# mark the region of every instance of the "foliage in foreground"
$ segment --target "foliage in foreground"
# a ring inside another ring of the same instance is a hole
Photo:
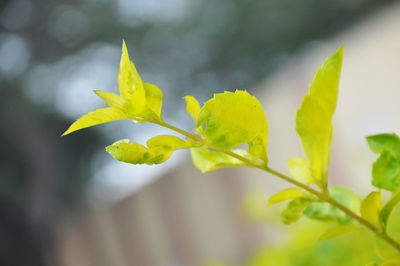
[[[118,77],[119,95],[108,92],[94,92],[110,106],[92,111],[75,121],[63,135],[88,127],[117,120],[132,120],[137,123],[153,123],[170,129],[183,135],[184,139],[171,135],[162,135],[149,139],[145,146],[126,139],[118,141],[107,147],[106,151],[117,160],[133,164],[159,164],[167,160],[176,149],[190,149],[194,164],[202,172],[212,171],[222,167],[248,166],[261,169],[296,186],[283,190],[270,198],[269,203],[274,204],[289,201],[281,216],[283,222],[288,224],[296,222],[302,215],[315,220],[333,222],[337,224],[321,234],[321,238],[328,238],[352,232],[369,230],[375,237],[378,254],[386,261],[382,265],[393,265],[400,262],[400,209],[397,205],[400,200],[400,138],[394,134],[381,134],[367,137],[368,144],[373,152],[380,155],[372,167],[372,183],[377,189],[366,196],[362,197],[349,188],[337,186],[328,187],[328,171],[332,138],[332,119],[336,106],[343,53],[341,46],[317,71],[307,95],[305,95],[296,115],[296,129],[303,146],[305,158],[293,158],[288,161],[289,177],[268,167],[267,151],[268,125],[261,103],[246,91],[239,90],[217,94],[201,106],[193,96],[186,96],[187,112],[193,118],[195,125],[193,133],[185,131],[165,122],[161,116],[163,93],[157,86],[142,81],[134,65],[130,60],[124,42]],[[382,202],[381,189],[391,192],[391,197],[387,202]],[[243,144],[247,144],[248,150],[236,147]]]

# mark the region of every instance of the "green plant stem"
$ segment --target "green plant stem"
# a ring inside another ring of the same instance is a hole
[[[205,146],[206,147],[231,156],[243,162],[247,165],[251,167],[260,169],[288,182],[307,191],[315,196],[320,200],[328,203],[339,209],[357,221],[371,231],[378,237],[385,241],[398,251],[400,252],[400,244],[395,241],[395,240],[359,215],[355,213],[343,205],[331,198],[327,192],[328,191],[321,192],[310,187],[290,177],[270,168],[263,164],[249,159],[239,155],[233,152],[220,149],[212,145],[202,138],[161,121],[156,120],[148,118],[147,117],[144,121],[156,124],[174,131],[179,133]]]

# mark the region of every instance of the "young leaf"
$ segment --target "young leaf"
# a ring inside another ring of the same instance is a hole
[[[366,138],[368,142],[369,146],[374,153],[381,153],[380,157],[374,162],[372,169],[372,184],[377,187],[392,191],[395,191],[400,185],[400,140],[398,136],[394,134],[381,134],[377,135],[370,136]]]
[[[118,120],[131,120],[136,118],[128,115],[119,108],[111,107],[106,108],[97,109],[88,113],[84,115],[73,123],[63,134],[64,136],[78,130],[100,124]]]
[[[133,63],[130,61],[127,48],[124,40],[123,42],[122,49],[122,53],[119,70],[118,79],[119,88],[120,94],[124,99],[129,100],[135,99],[135,102],[139,105],[144,105],[146,97],[144,88],[143,83]]]
[[[213,98],[207,101],[201,109],[197,121],[197,127],[205,123],[204,135],[214,146],[225,150],[229,150],[243,143],[248,143],[250,154],[265,161],[267,160],[266,150],[267,152],[268,124],[262,107],[259,101],[245,91],[236,90],[235,93],[227,92],[219,94],[215,94]]]
[[[380,225],[380,223],[379,214],[382,208],[381,192],[377,192],[371,192],[367,197],[363,199],[361,203],[360,212],[363,218],[372,223],[378,226]]]
[[[323,202],[313,202],[304,210],[304,214],[310,218],[313,219],[325,221],[336,221],[340,224],[345,224],[351,222],[352,220],[349,216],[329,203]],[[329,189],[329,193],[332,198],[354,212],[358,214],[360,207],[360,196],[356,194],[351,190],[347,188],[343,187],[336,186]]]
[[[400,185],[400,161],[396,160],[392,153],[386,150],[385,150],[377,160],[373,163],[372,170],[372,184],[376,187],[385,189],[391,191],[395,191]]]
[[[188,114],[192,117],[195,122],[197,122],[198,117],[200,110],[200,105],[196,99],[192,96],[185,96],[186,106],[186,110]]]
[[[400,205],[398,204],[394,207],[393,207],[387,219],[386,224],[386,234],[388,235],[396,241],[400,241],[400,222],[399,224],[400,216]],[[391,259],[396,259],[394,258],[400,259],[400,253],[390,245],[386,242],[379,238],[377,238],[376,241],[378,254],[383,258],[388,260]]]
[[[161,114],[163,95],[162,91],[156,85],[148,83],[144,83],[144,86],[146,98],[146,104],[149,118],[150,117],[162,121]]]
[[[327,239],[330,238],[342,235],[355,231],[359,231],[365,229],[361,227],[356,225],[339,225],[341,226],[336,226],[332,228],[327,229],[319,238],[319,240]]]
[[[310,195],[304,191],[298,188],[290,188],[281,191],[274,195],[268,200],[268,204],[271,205],[279,203],[287,200],[301,197],[308,198],[310,197]]]
[[[139,144],[133,143],[129,143],[129,139],[124,139],[116,142],[106,147],[106,151],[113,157],[117,160],[123,162],[134,164],[145,164],[149,157],[148,149],[144,146]]]
[[[192,160],[197,169],[204,173],[218,169],[224,167],[230,167],[241,166],[245,165],[245,163],[229,155],[222,153],[202,148],[192,148],[191,150]],[[244,150],[240,149],[235,149],[231,151],[247,158],[252,159],[248,152]]]
[[[308,198],[304,198],[300,197],[294,199],[289,202],[287,208],[281,213],[282,222],[286,224],[290,224],[295,222],[300,218],[303,211],[311,202],[312,201]]]
[[[391,134],[386,133],[382,134],[374,135],[366,137],[369,146],[371,150],[375,153],[379,154],[386,150],[391,152],[396,158],[396,159],[400,159],[400,141],[399,137],[395,134]]]
[[[118,95],[110,92],[98,91],[98,90],[94,92],[111,107],[113,107],[123,109],[123,108],[125,104],[125,99]]]
[[[316,182],[312,175],[311,167],[310,162],[303,158],[292,158],[288,160],[288,169],[290,176],[291,176],[298,181],[302,182],[306,184],[316,183]]]
[[[296,119],[296,129],[301,139],[305,153],[311,165],[313,175],[319,182],[321,187],[326,188],[327,179],[327,174],[330,157],[330,148],[332,137],[332,117],[335,111],[338,94],[338,88],[343,56],[343,48],[341,47],[330,57],[328,57],[322,67],[318,69],[313,81],[309,89],[309,93],[304,97],[300,107],[297,112]]]
[[[148,148],[142,145],[134,143],[129,143],[128,139],[121,140],[116,142],[110,146],[106,147],[106,151],[113,157],[117,160],[120,161],[133,164],[159,164],[167,160],[171,155],[174,150],[189,148],[193,146],[191,144],[182,140],[177,137],[168,135],[162,135],[153,138],[147,141]]]
[[[384,206],[381,211],[379,216],[380,220],[386,228],[387,220],[388,218],[393,209],[400,201],[400,193],[394,193],[392,196],[392,197]]]

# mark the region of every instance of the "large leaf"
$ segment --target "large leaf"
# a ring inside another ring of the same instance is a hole
[[[100,124],[118,120],[135,119],[135,117],[128,116],[125,112],[118,108],[112,107],[107,108],[97,109],[88,113],[84,115],[73,123],[63,134],[63,136],[71,133],[78,130]]]
[[[328,166],[330,158],[330,149],[332,138],[332,117],[335,111],[338,94],[339,81],[342,63],[343,49],[341,46],[332,56],[327,58],[325,62],[321,68],[317,70],[315,77],[309,89],[309,93],[304,97],[300,107],[297,112],[296,119],[296,129],[301,139],[304,151],[311,165],[313,175],[319,182],[321,187],[326,187]]]
[[[134,143],[129,143],[128,139],[121,140],[116,142],[111,145],[106,147],[106,151],[113,157],[117,160],[120,161],[133,164],[146,164],[150,165],[155,164],[159,164],[167,160],[171,155],[174,150],[182,149],[191,147],[191,144],[182,140],[177,137],[168,135],[162,135],[153,138],[147,141],[148,148],[142,145]]]
[[[312,219],[327,221],[335,221],[341,224],[345,224],[350,222],[353,220],[348,215],[330,204],[325,202],[312,202],[304,211],[305,215]],[[336,186],[329,189],[329,194],[331,198],[340,203],[354,212],[357,213],[359,212],[360,208],[361,197],[348,188]]]
[[[212,145],[220,149],[229,150],[241,144],[248,143],[249,147],[249,152],[256,157],[266,161],[267,157],[266,153],[267,149],[268,127],[267,121],[262,107],[259,101],[245,91],[236,90],[235,92],[227,92],[219,94],[215,94],[213,98],[206,102],[200,111],[197,121],[197,128],[205,123],[204,136],[210,141]]]
[[[343,235],[351,232],[365,230],[364,228],[356,225],[340,225],[327,229],[319,238],[319,240],[321,240],[330,238]]]
[[[374,163],[372,169],[372,184],[377,187],[392,191],[396,191],[400,185],[400,140],[398,136],[394,134],[380,134],[378,135],[370,136],[366,138],[368,142],[369,146],[373,152],[380,154],[380,156]]]

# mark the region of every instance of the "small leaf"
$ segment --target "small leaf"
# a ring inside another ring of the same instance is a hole
[[[336,221],[340,224],[345,224],[350,222],[353,220],[349,216],[329,203],[321,202],[313,202],[304,210],[304,214],[313,219],[325,221]],[[351,190],[347,188],[343,187],[336,186],[329,189],[329,193],[331,198],[340,203],[354,212],[358,214],[360,207],[360,196],[356,194]]]
[[[301,198],[296,198],[290,201],[288,204],[287,208],[281,213],[282,222],[286,224],[290,224],[295,222],[300,218],[303,211],[311,202],[311,200],[307,198],[305,198],[299,197]]]
[[[224,167],[232,167],[241,166],[245,165],[245,163],[233,157],[226,154],[202,148],[192,148],[191,153],[193,162],[197,169],[204,173],[218,169]],[[231,151],[247,158],[251,157],[246,150],[239,149],[235,149]]]
[[[197,122],[198,117],[200,110],[200,105],[196,99],[192,96],[185,96],[186,106],[186,110],[188,114],[192,117],[195,122]]]
[[[144,83],[144,87],[146,96],[146,103],[147,107],[151,112],[150,117],[152,117],[158,120],[162,121],[161,114],[163,95],[162,91],[156,86],[156,85],[148,83]]]
[[[378,226],[380,225],[380,223],[379,214],[382,208],[381,192],[377,192],[371,192],[367,197],[363,199],[361,203],[360,212],[363,218],[372,223]]]
[[[259,101],[245,91],[236,90],[235,93],[227,92],[219,94],[215,94],[213,98],[206,102],[200,111],[197,121],[197,128],[205,123],[204,135],[215,147],[226,150],[230,150],[235,147],[241,144],[248,143],[250,154],[265,161],[267,160],[266,150],[267,152],[268,124],[262,107]]]
[[[314,177],[319,181],[319,186],[325,188],[327,181],[327,174],[330,157],[330,147],[332,139],[332,117],[335,111],[338,94],[338,90],[343,54],[343,48],[341,47],[330,57],[328,57],[322,67],[318,69],[313,81],[310,86],[309,93],[304,97],[300,107],[297,112],[296,119],[296,129],[300,137],[306,155],[311,165],[312,173]]]
[[[386,133],[382,134],[374,135],[366,137],[369,146],[372,151],[379,154],[384,152],[386,150],[391,152],[396,158],[396,159],[400,159],[400,141],[399,137],[395,134],[391,134]]]
[[[78,130],[100,124],[118,120],[131,120],[136,118],[131,116],[131,117],[126,114],[121,109],[113,107],[97,109],[88,113],[84,115],[73,123],[63,134],[64,136]]]
[[[316,183],[316,180],[313,178],[310,164],[306,159],[302,158],[292,158],[288,160],[288,169],[290,176],[291,176],[298,181],[299,181],[306,184]]]
[[[125,100],[120,96],[116,94],[109,92],[99,91],[95,91],[96,94],[107,103],[110,107],[114,107],[122,109],[123,108],[125,104]]]
[[[129,143],[129,139],[124,139],[114,143],[111,145],[106,147],[106,151],[113,157],[117,160],[123,162],[134,164],[145,164],[149,157],[148,149],[144,146],[139,144],[133,143]]]
[[[310,195],[304,191],[298,188],[290,188],[281,191],[274,195],[269,199],[268,204],[271,205],[279,203],[287,200],[301,197],[308,198],[310,197]]]
[[[400,203],[400,193],[394,193],[392,196],[392,197],[384,206],[381,211],[379,216],[380,220],[384,225],[386,228],[387,220],[388,218],[393,209],[397,204],[399,201]]]
[[[374,163],[372,169],[372,174],[373,178],[371,183],[376,187],[384,189],[391,191],[395,191],[400,185],[400,161],[396,160],[392,153],[386,150],[382,154]]]
[[[193,146],[191,144],[182,140],[177,137],[169,135],[160,135],[162,136],[157,136],[148,140],[147,143],[148,148],[142,145],[134,143],[129,143],[129,140],[125,139],[120,141],[118,141],[111,145],[106,147],[106,151],[113,157],[117,160],[120,161],[133,164],[159,164],[167,160],[171,155],[174,150],[189,148]]]
[[[327,229],[319,238],[319,240],[327,239],[330,238],[346,234],[351,232],[365,230],[362,227],[354,225],[340,225],[342,226],[338,226],[331,228]]]

